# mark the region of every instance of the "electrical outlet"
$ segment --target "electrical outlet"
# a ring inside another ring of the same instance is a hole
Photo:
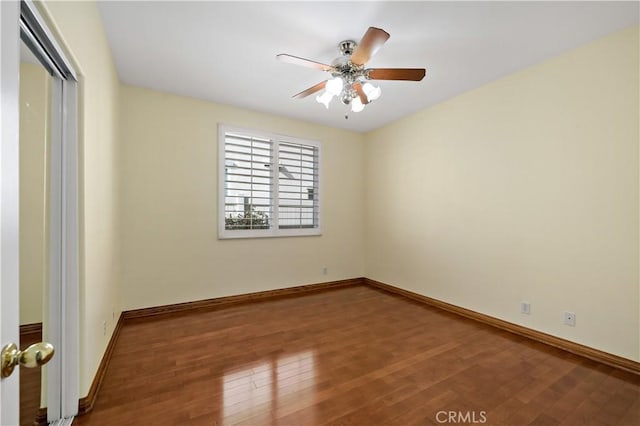
[[[576,325],[576,317],[575,313],[566,311],[565,313],[564,311],[564,323],[565,325],[574,326]]]
[[[328,271],[328,269],[325,265],[322,269],[322,273],[323,275],[327,275]]]
[[[524,314],[530,315],[531,311],[531,306],[529,302],[524,301],[522,302],[521,303],[521,313]]]
[[[106,330],[107,332],[106,325],[106,321],[104,321],[103,320],[102,325],[103,336],[106,336]]]

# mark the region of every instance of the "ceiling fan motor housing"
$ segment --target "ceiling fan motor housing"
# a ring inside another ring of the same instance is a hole
[[[340,42],[338,47],[340,51],[343,56],[351,56],[356,48],[357,44],[355,41],[351,40],[345,40],[341,42]]]

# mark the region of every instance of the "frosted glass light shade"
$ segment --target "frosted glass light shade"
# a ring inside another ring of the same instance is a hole
[[[338,77],[328,80],[325,86],[326,91],[332,95],[335,96],[339,95],[342,91],[343,87],[343,82],[342,78]]]
[[[316,101],[323,104],[327,109],[329,108],[329,104],[331,101],[333,97],[333,95],[327,91],[325,91],[320,95],[316,96]]]
[[[370,102],[379,98],[381,94],[381,89],[380,87],[376,87],[372,84],[368,82],[366,82],[363,86],[363,90],[367,97]]]
[[[353,99],[351,103],[351,108],[352,112],[359,112],[363,110],[364,109],[364,105],[361,101],[359,97],[357,97]]]

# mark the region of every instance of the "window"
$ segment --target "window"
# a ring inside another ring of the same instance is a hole
[[[219,238],[235,238],[316,235],[321,233],[319,219],[319,168],[320,146],[318,142],[220,125],[219,133]]]

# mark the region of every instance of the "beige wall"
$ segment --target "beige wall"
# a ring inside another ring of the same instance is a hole
[[[123,298],[124,310],[182,302],[362,276],[363,272],[363,135],[273,116],[123,85],[120,101],[122,140],[122,220]],[[225,240],[217,240],[217,153],[218,123],[241,126],[322,141],[321,183],[323,236],[313,237]],[[328,275],[322,275],[322,266],[328,267]]]
[[[118,195],[119,189],[118,126],[117,115],[119,82],[96,4],[92,2],[78,2],[50,1],[45,6],[81,75],[79,100],[80,184],[80,221],[81,246],[80,261],[80,394],[84,397],[87,393],[121,310],[120,256],[119,249]],[[102,321],[106,322],[107,333],[103,334]]]
[[[640,357],[639,238],[639,111],[638,26],[599,40],[394,123],[366,136],[366,275],[371,278],[638,361]],[[563,326],[563,311],[576,312],[577,327]],[[531,302],[531,316],[521,314],[519,303],[525,300]]]
[[[45,178],[49,117],[49,75],[41,65],[22,62],[20,66],[20,324],[41,323],[43,316],[43,285],[45,278],[45,240],[46,218],[45,214],[46,202],[46,182]]]

